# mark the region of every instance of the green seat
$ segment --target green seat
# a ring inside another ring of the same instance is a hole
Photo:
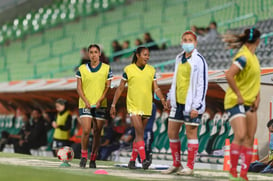
[[[210,136],[206,147],[206,151],[208,154],[212,154],[212,147],[215,140],[218,136],[220,131],[220,125],[222,114],[220,113],[216,113],[212,121],[212,128],[210,132]]]
[[[162,118],[163,121],[162,121],[159,132],[157,136],[156,138],[155,136],[154,142],[154,146],[153,151],[155,152],[159,152],[166,151],[168,149],[166,144],[167,144],[166,138],[168,138],[167,129],[167,125],[168,123],[167,118]]]
[[[226,113],[224,113],[221,119],[220,123],[221,125],[220,124],[220,129],[219,134],[215,140],[212,146],[212,150],[222,150],[225,145],[225,141],[228,136],[230,129],[229,131],[230,126],[229,128],[228,114]]]
[[[205,150],[205,148],[206,148],[210,137],[210,133],[212,128],[212,125],[209,123],[211,123],[210,116],[208,113],[204,113],[202,117],[202,120],[198,130],[199,147],[198,152],[202,154],[207,154]]]

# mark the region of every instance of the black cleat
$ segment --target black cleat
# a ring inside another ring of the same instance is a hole
[[[85,168],[86,167],[87,159],[85,158],[81,158],[80,162],[79,166],[80,164],[80,168]]]
[[[136,164],[135,166],[135,161],[129,161],[128,166],[129,169],[137,169]]]
[[[96,168],[96,162],[94,161],[90,161],[89,164],[89,168]]]
[[[148,169],[151,164],[151,160],[144,159],[146,160],[143,160],[142,164],[142,168],[145,170]]]

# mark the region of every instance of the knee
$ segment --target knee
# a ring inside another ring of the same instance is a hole
[[[90,130],[91,129],[83,129],[82,135],[85,136],[83,137],[89,136]]]
[[[178,139],[179,137],[179,132],[174,131],[172,130],[168,130],[168,135],[169,139]]]
[[[241,143],[245,141],[246,137],[247,136],[245,131],[241,131],[237,133],[235,133],[235,137],[237,141]]]

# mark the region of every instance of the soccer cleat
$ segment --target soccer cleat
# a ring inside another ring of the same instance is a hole
[[[163,174],[170,174],[181,171],[182,167],[183,166],[176,167],[172,165],[172,167],[171,165],[168,169],[161,172]]]
[[[89,168],[96,168],[96,162],[94,161],[90,161],[89,166]]]
[[[241,181],[248,181],[248,177],[246,175],[244,176],[241,175],[238,180]]]
[[[128,166],[129,169],[137,169],[137,167],[135,165],[135,161],[129,161]]]
[[[190,167],[186,167],[184,168],[176,173],[178,174],[176,175],[184,175],[189,176],[194,174],[194,173],[193,169],[188,168]]]
[[[151,164],[151,160],[144,159],[146,160],[143,160],[142,164],[142,168],[145,170],[148,169]]]
[[[86,167],[87,159],[85,158],[81,158],[80,162],[79,166],[80,164],[80,168],[85,168]]]
[[[229,176],[229,181],[239,181],[239,178],[238,177],[233,175],[233,174],[230,173]]]

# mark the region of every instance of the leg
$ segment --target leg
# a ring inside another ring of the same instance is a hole
[[[230,173],[232,177],[237,177],[237,170],[238,160],[241,153],[242,145],[243,142],[246,135],[246,120],[244,116],[240,116],[231,120],[231,126],[234,132],[234,139],[231,145],[230,150],[230,158],[231,162]]]
[[[144,134],[144,127],[141,116],[137,115],[132,115],[131,118],[132,123],[135,129],[135,148],[137,149],[141,159],[141,162],[146,159],[145,151]],[[146,120],[143,121],[146,122]]]
[[[168,167],[170,168],[161,172],[161,173],[165,174],[169,174],[180,171],[182,167],[181,162],[181,145],[179,137],[179,131],[183,123],[176,120],[169,119],[168,126],[168,134],[170,147],[172,155],[173,161],[173,162],[172,166]]]
[[[94,161],[96,160],[96,156],[98,152],[99,148],[101,135],[101,131],[103,127],[104,123],[104,120],[93,119],[93,133],[94,131],[93,135],[92,150],[91,155],[92,153],[93,157],[91,156],[92,157],[91,160]]]
[[[173,121],[169,121],[168,124],[168,134],[170,146],[172,154],[173,160],[173,166],[176,167],[180,167],[181,165],[181,145],[179,137],[179,131],[183,123]]]
[[[246,135],[244,141],[243,139],[242,148],[242,164],[243,162],[241,169],[240,177],[245,178],[243,179],[247,180],[247,174],[248,170],[252,157],[253,148],[254,136],[256,132],[257,124],[257,113],[248,111],[246,114]]]
[[[195,161],[195,158],[197,154],[199,145],[198,140],[197,134],[198,128],[198,126],[196,125],[186,125],[186,134],[188,141],[188,156],[187,167],[193,170]]]
[[[87,160],[88,155],[88,151],[87,147],[89,139],[89,135],[91,130],[91,117],[82,117],[80,118],[83,131],[82,130],[81,145],[81,157],[80,166],[81,168],[85,168]]]

